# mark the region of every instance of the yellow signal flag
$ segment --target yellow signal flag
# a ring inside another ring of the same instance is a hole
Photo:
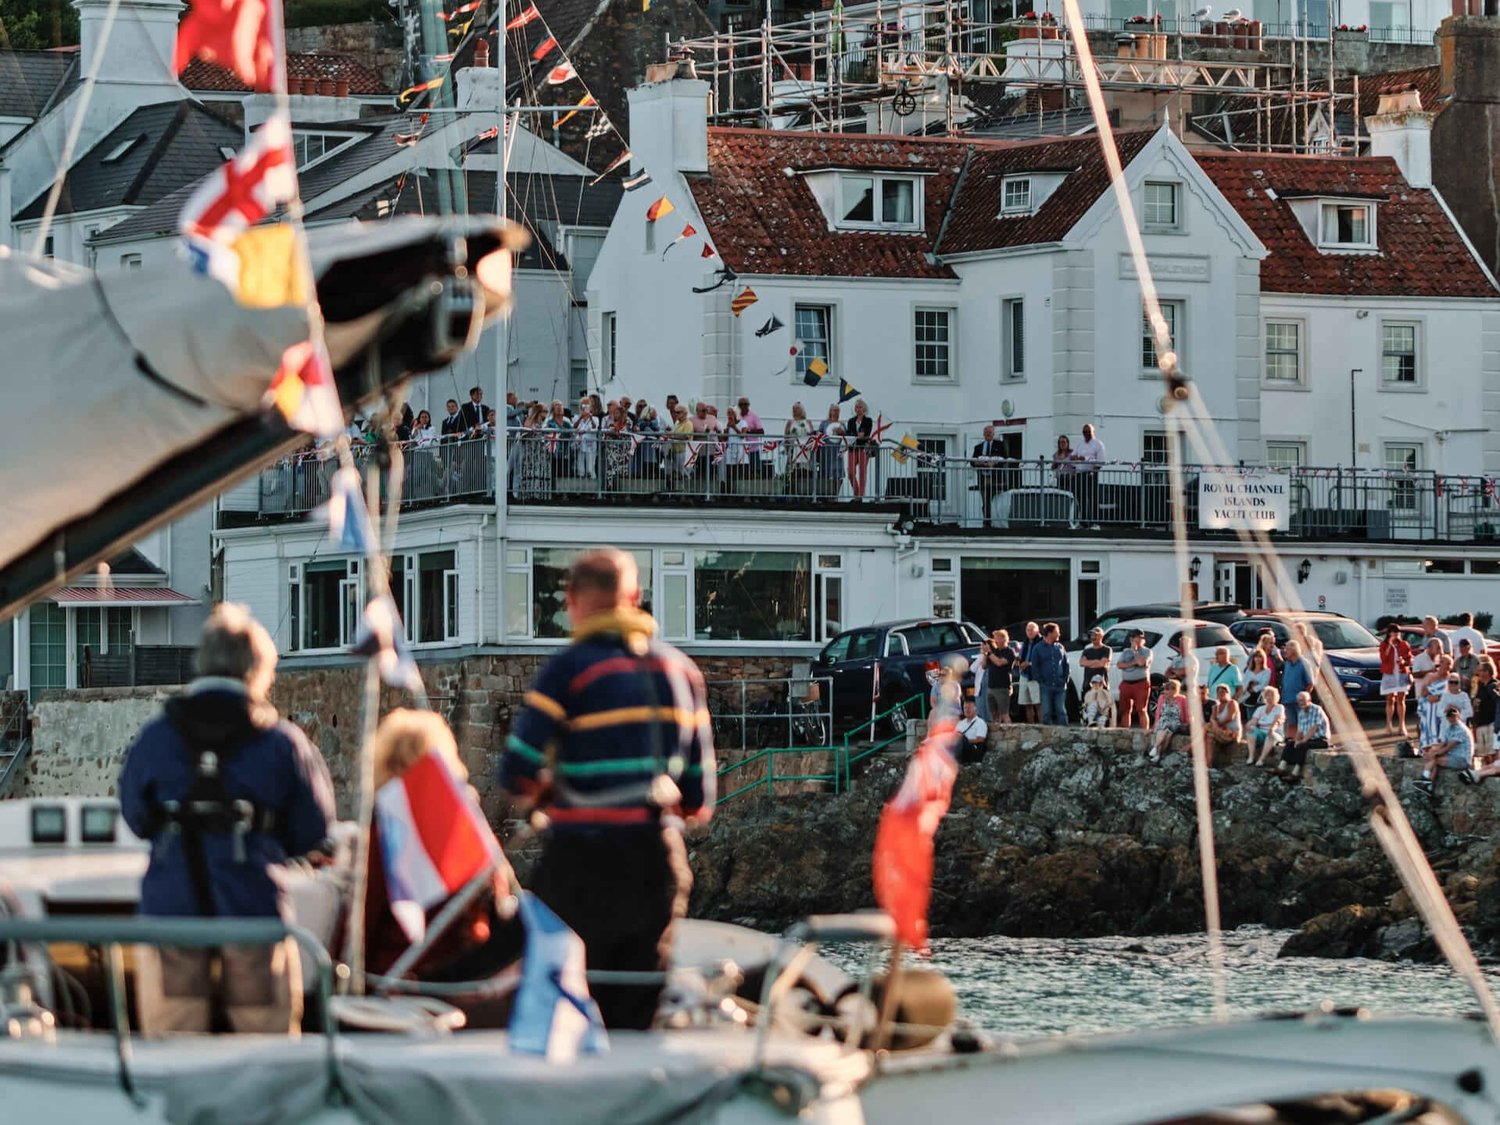
[[[893,459],[898,463],[905,464],[908,460],[908,454],[919,450],[919,441],[908,432],[901,439],[898,447],[891,451]]]
[[[807,364],[807,369],[817,375],[820,379],[828,373],[829,367],[827,363],[820,357],[816,357]]]
[[[269,308],[307,305],[309,298],[309,271],[292,227],[285,223],[249,229],[234,240],[232,248],[239,258],[239,284],[237,296],[239,303],[248,307]]]

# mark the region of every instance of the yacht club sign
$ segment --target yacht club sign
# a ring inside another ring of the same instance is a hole
[[[1202,470],[1198,481],[1199,529],[1234,530],[1285,531],[1289,526],[1289,475],[1267,470]]]

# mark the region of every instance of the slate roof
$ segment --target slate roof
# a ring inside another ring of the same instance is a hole
[[[552,237],[557,226],[588,226],[607,231],[623,193],[617,182],[604,181],[591,186],[590,177],[528,173],[507,176],[510,192],[509,217],[527,228],[534,238],[531,246],[522,254],[518,264],[521,269],[566,269],[568,264]],[[370,221],[394,215],[432,213],[438,195],[429,170],[423,169],[388,181],[309,215],[308,220],[314,223],[342,218]],[[488,172],[467,172],[465,181],[469,213],[487,213],[495,211],[495,176]]]
[[[356,143],[300,174],[300,189],[304,200],[316,206],[319,196],[395,154],[398,148],[393,138],[397,133],[410,132],[415,126],[414,119],[404,114],[385,117],[362,118],[354,122],[318,123],[307,127],[329,131],[365,134]],[[203,169],[193,181],[162,197],[143,210],[108,228],[100,237],[110,241],[123,238],[148,237],[176,232],[181,207],[198,181],[223,162],[222,157],[213,166]],[[243,134],[236,134],[235,147],[242,147]]]
[[[1500,297],[1432,191],[1412,188],[1404,180],[1394,160],[1386,157],[1350,158],[1196,152],[1197,161],[1270,252],[1261,265],[1262,292],[1360,296]],[[1307,235],[1286,198],[1284,194],[1377,197],[1376,226],[1378,253],[1321,253]]]
[[[79,82],[77,50],[61,51],[8,51],[0,51],[0,116],[9,117],[35,118]]]
[[[1108,186],[1108,175],[1095,137],[1032,142],[933,139],[853,134],[822,134],[710,128],[708,175],[689,177],[690,188],[715,247],[729,267],[740,273],[896,277],[937,279],[957,276],[949,266],[930,257],[1060,240]],[[924,226],[921,232],[829,230],[826,217],[803,173],[826,168],[924,172]],[[1032,217],[999,219],[999,177],[1013,172],[1067,170],[1067,177]],[[1141,131],[1118,134],[1122,157],[1128,164],[1153,135]]]
[[[69,170],[59,202],[57,214],[70,214],[120,206],[146,206],[195,181],[224,163],[223,147],[238,148],[244,139],[240,130],[227,124],[197,102],[181,100],[138,108],[94,146]],[[21,221],[39,219],[44,209],[45,192],[16,216]],[[129,142],[129,148],[115,160],[107,159]]]
[[[378,75],[349,56],[323,53],[287,53],[287,73],[289,79],[347,79],[350,83],[350,94],[374,96],[395,94]],[[182,73],[181,82],[189,91],[250,93],[250,89],[226,68],[201,59],[194,59]]]

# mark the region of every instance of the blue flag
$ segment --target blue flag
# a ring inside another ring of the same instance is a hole
[[[529,892],[520,892],[520,917],[526,934],[521,980],[515,999],[509,1029],[510,1048],[517,1053],[542,1056],[552,1062],[570,1062],[580,1054],[608,1053],[608,1040],[597,1005],[589,995],[585,974],[584,946],[581,940],[551,909]]]
[[[327,507],[329,536],[339,547],[363,556],[371,554],[375,546],[374,532],[357,471],[351,468],[341,468],[332,476]]]

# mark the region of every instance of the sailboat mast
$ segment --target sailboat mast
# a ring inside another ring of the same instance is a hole
[[[494,396],[492,400],[496,405],[495,467],[496,537],[496,577],[502,578],[506,535],[509,453],[509,413],[501,416],[500,409],[507,402],[509,357],[509,312],[504,310],[495,323],[496,343],[495,351]],[[506,4],[498,4],[496,56],[498,75],[496,86],[496,143],[497,147],[495,212],[503,222],[508,218],[507,179],[509,140],[506,124],[507,56]],[[487,639],[488,620],[480,614],[478,641],[483,644]],[[504,619],[500,609],[503,600],[497,596],[495,618],[497,623]],[[497,624],[496,641],[500,638]]]

